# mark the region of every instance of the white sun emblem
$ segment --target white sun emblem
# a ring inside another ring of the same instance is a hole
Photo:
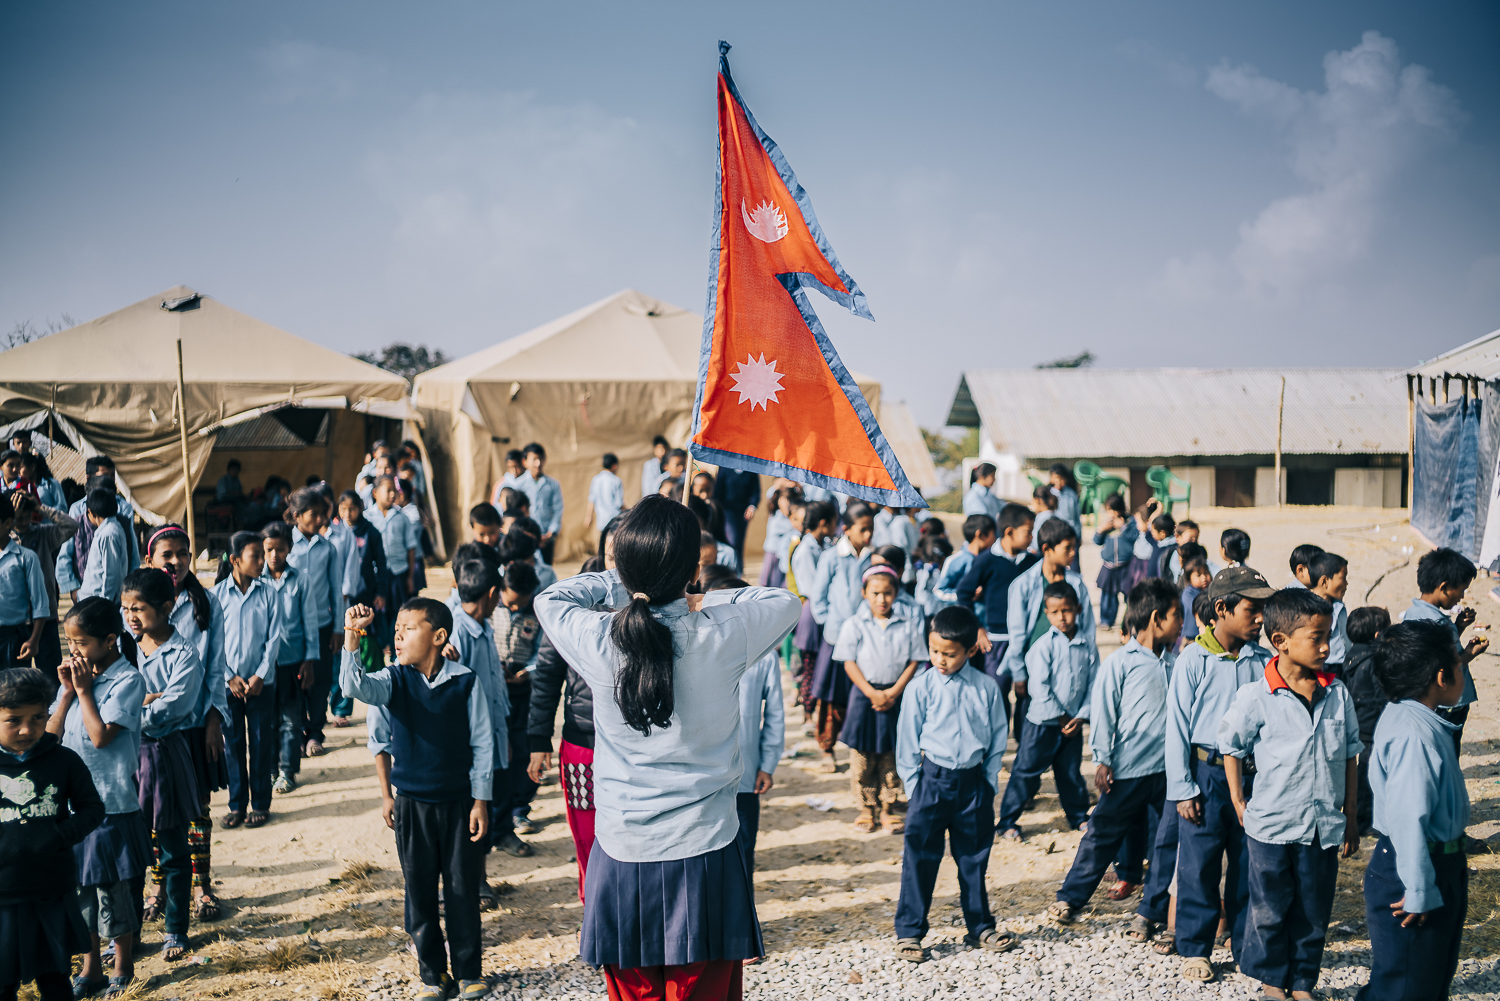
[[[763,352],[758,360],[747,355],[747,362],[739,364],[737,373],[730,373],[736,384],[730,390],[739,394],[739,403],[749,402],[753,411],[757,405],[766,410],[768,402],[779,402],[778,393],[784,389],[780,382],[785,373],[777,373],[775,359],[767,364]]]
[[[742,199],[742,217],[745,225],[750,234],[763,242],[772,243],[779,241],[787,235],[788,225],[785,214],[774,204],[768,201],[762,201],[753,212],[748,212]]]

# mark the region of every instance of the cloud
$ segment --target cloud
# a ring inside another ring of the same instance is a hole
[[[257,58],[267,79],[266,97],[275,103],[291,103],[308,100],[342,102],[354,97],[362,84],[377,75],[379,67],[375,61],[359,54],[306,41],[289,41],[276,44],[257,53]]]
[[[1352,50],[1330,52],[1323,59],[1325,86],[1322,91],[1304,91],[1265,76],[1252,66],[1222,63],[1210,70],[1204,84],[1211,93],[1277,129],[1287,147],[1289,167],[1306,188],[1275,200],[1239,228],[1238,242],[1226,261],[1170,262],[1161,285],[1170,294],[1183,292],[1183,277],[1190,272],[1218,284],[1231,275],[1246,296],[1269,301],[1294,299],[1307,285],[1329,278],[1367,255],[1377,234],[1386,197],[1395,179],[1412,163],[1456,130],[1463,117],[1452,92],[1433,81],[1425,67],[1402,64],[1395,42],[1370,30]],[[1207,291],[1196,286],[1187,290],[1188,297]]]

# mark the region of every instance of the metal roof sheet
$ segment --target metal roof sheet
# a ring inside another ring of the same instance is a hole
[[[1275,451],[1278,397],[1281,376],[1286,377],[1283,453],[1403,453],[1407,450],[1406,395],[1400,369],[1159,369],[1038,369],[969,371],[964,374],[950,412],[949,423],[972,426],[979,422],[995,448],[1025,457],[1078,458],[1268,454]]]
[[[924,492],[936,490],[940,484],[936,468],[919,427],[904,401],[882,401],[880,406],[879,425],[909,480],[917,489]]]
[[[1440,379],[1446,376],[1459,377],[1476,377],[1487,380],[1500,378],[1500,330],[1496,330],[1463,345],[1409,370],[1408,374]]]

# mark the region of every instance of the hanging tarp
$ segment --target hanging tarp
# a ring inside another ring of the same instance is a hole
[[[1433,546],[1453,548],[1475,559],[1479,554],[1475,535],[1478,476],[1481,402],[1476,399],[1460,399],[1444,403],[1415,402],[1414,433],[1412,527]]]

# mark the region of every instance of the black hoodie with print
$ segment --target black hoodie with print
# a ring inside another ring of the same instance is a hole
[[[77,885],[77,871],[73,849],[105,819],[105,809],[85,762],[74,751],[62,746],[57,736],[46,732],[23,762],[6,753],[0,753],[0,905],[46,900],[74,890]]]

